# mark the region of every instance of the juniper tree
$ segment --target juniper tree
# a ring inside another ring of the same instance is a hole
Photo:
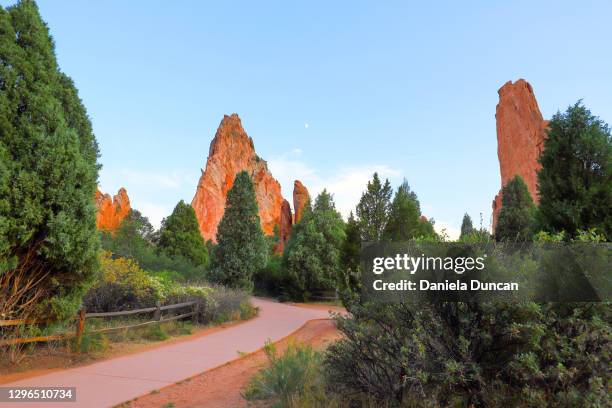
[[[495,239],[499,241],[515,241],[522,242],[532,240],[536,208],[526,185],[521,176],[517,175],[508,182],[502,189],[502,206],[497,223],[495,231]]]
[[[98,174],[98,147],[85,109],[73,83],[57,66],[53,42],[46,25],[42,20],[35,2],[24,0],[6,9],[0,8],[0,155],[4,155],[0,169],[0,190],[3,189],[0,200],[0,268],[5,278],[21,272],[37,283],[35,291],[41,296],[37,310],[50,320],[72,316],[97,267],[98,238],[95,225],[95,212],[93,200]],[[30,292],[17,305],[25,303],[34,292]]]
[[[159,250],[172,257],[180,256],[190,260],[195,266],[206,266],[209,262],[209,254],[204,240],[201,234],[193,206],[186,204],[182,199],[175,207],[171,215],[164,219],[160,229],[158,245]]]
[[[612,173],[612,138],[608,125],[594,115],[580,101],[563,112],[555,114],[548,125],[548,133],[544,143],[544,149],[540,159],[542,167],[538,175],[538,188],[540,199],[538,215],[539,227],[546,231],[554,233],[565,231],[568,237],[576,236],[578,230],[596,229],[611,239],[612,235]]]
[[[248,173],[243,171],[236,175],[234,183],[227,196],[225,211],[218,228],[217,237],[217,245],[214,252],[212,269],[209,276],[215,282],[233,287],[249,290],[253,288],[252,276],[266,265],[267,259],[268,245],[261,228],[257,202],[252,181]]]
[[[294,298],[308,298],[308,295],[315,291],[335,288],[342,279],[342,251],[345,239],[344,223],[340,214],[336,211],[333,197],[325,190],[317,196],[312,210],[305,206],[302,218],[293,230],[283,256],[283,267],[293,283],[292,288]]]

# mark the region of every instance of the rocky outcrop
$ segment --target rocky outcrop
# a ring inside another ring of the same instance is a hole
[[[502,187],[516,175],[520,175],[524,180],[535,203],[539,202],[537,187],[537,173],[541,167],[538,160],[542,151],[548,122],[544,120],[539,108],[531,85],[522,78],[513,83],[510,81],[504,84],[498,91],[499,99],[496,109],[496,119],[499,161]],[[501,189],[493,201],[493,229],[494,231],[502,204]]]
[[[130,201],[127,192],[125,188],[120,188],[117,194],[113,198],[108,194],[104,194],[97,188],[94,199],[97,210],[96,223],[98,229],[113,232],[117,230],[124,218],[128,215],[131,210]]]
[[[276,226],[281,235],[287,232],[288,224],[290,232],[290,224],[286,220],[287,215],[279,183],[272,175],[267,167],[267,163],[256,154],[253,141],[246,133],[237,114],[225,115],[211,143],[205,169],[200,178],[192,204],[199,222],[200,230],[204,239],[216,242],[217,227],[224,213],[226,197],[233,184],[236,174],[241,171],[248,171],[253,181],[262,229],[266,235],[273,235]]]
[[[303,209],[306,204],[310,199],[309,193],[306,187],[299,180],[295,180],[294,185],[293,196],[294,214],[295,212],[294,223],[299,222],[303,213]]]
[[[287,200],[283,200],[281,208],[281,215],[279,229],[279,241],[275,249],[277,253],[283,253],[285,243],[289,240],[292,228],[292,214],[290,205]]]

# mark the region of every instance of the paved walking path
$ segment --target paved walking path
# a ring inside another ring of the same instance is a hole
[[[231,361],[239,357],[238,352],[252,352],[262,347],[267,340],[277,341],[293,332],[309,320],[328,317],[328,311],[293,306],[260,299],[253,299],[253,304],[260,308],[259,315],[250,321],[191,340],[158,347],[152,350],[99,362],[86,366],[69,369],[2,385],[2,387],[21,386],[76,387],[76,402],[56,403],[18,403],[10,405],[0,402],[0,407],[11,406],[22,408],[48,406],[52,408],[74,408],[81,407],[94,408],[111,407]]]

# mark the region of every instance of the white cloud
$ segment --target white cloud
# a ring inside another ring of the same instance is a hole
[[[156,204],[151,202],[141,202],[138,208],[141,213],[147,217],[153,226],[157,229],[161,226],[161,221],[171,213],[173,208],[169,206]]]
[[[336,207],[344,217],[348,217],[349,212],[353,211],[373,173],[378,172],[382,179],[387,178],[394,182],[401,175],[400,171],[387,165],[367,164],[359,166],[342,167],[327,174],[322,174],[297,157],[296,150],[301,154],[301,149],[294,149],[291,153],[285,154],[267,161],[273,175],[281,184],[283,195],[291,202],[294,180],[300,180],[308,189],[313,198],[325,188],[334,196]]]
[[[435,220],[434,229],[439,234],[446,234],[450,240],[457,240],[460,235],[460,229],[454,226],[450,223],[443,221]]]

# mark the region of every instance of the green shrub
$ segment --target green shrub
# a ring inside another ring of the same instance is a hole
[[[322,356],[319,352],[315,351],[308,345],[298,345],[290,343],[282,355],[278,356],[274,344],[267,343],[264,350],[271,366],[261,370],[251,381],[245,392],[245,398],[252,401],[259,400],[265,400],[272,403],[274,407],[283,407],[304,406],[301,400],[308,399],[313,403],[324,401],[325,397],[321,371],[322,365]]]

